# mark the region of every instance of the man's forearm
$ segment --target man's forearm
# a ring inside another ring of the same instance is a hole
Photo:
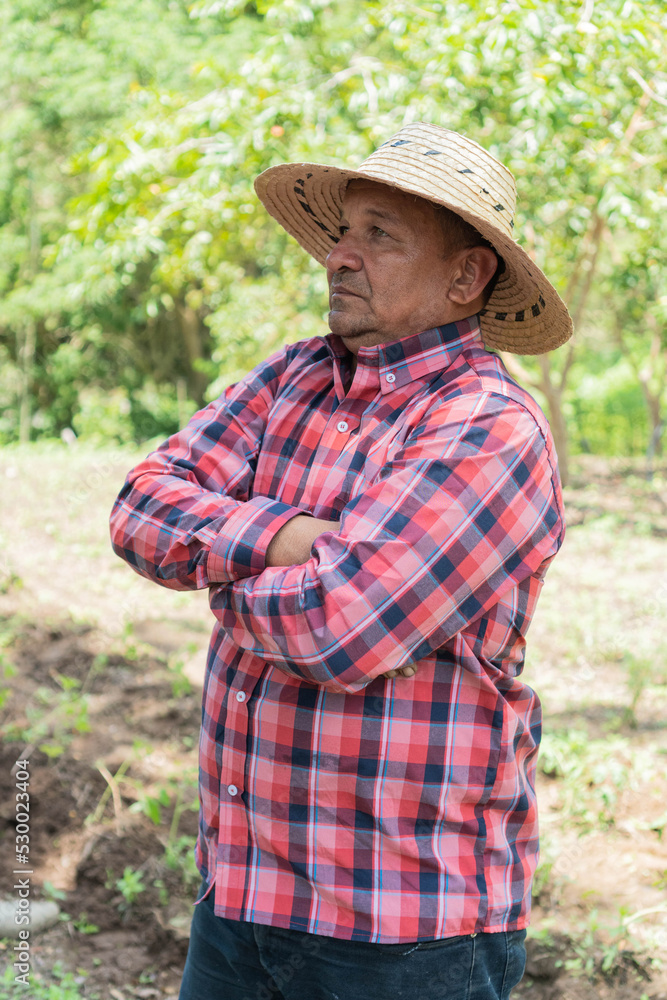
[[[283,567],[301,564],[307,562],[310,557],[312,546],[316,538],[327,531],[338,532],[340,528],[340,521],[327,521],[306,515],[294,517],[278,530],[269,544],[266,554],[266,566],[271,567]]]
[[[269,544],[266,555],[266,565],[275,567],[288,566],[304,563],[310,558],[312,546],[316,538],[327,531],[339,532],[340,522],[330,522],[304,515],[295,517],[279,529]],[[411,677],[416,673],[416,666],[411,664],[401,668],[389,671],[384,676],[391,679],[398,676]]]

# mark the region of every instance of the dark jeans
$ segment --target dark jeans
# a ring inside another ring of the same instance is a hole
[[[188,953],[179,1000],[399,1000],[508,1000],[512,988],[521,980],[525,964],[524,931],[483,933],[430,941],[388,945],[363,943],[217,917],[213,909],[212,893],[195,907]]]

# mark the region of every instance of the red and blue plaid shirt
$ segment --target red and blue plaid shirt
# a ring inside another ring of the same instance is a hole
[[[540,729],[540,700],[520,679],[527,631],[548,565],[560,546],[564,528],[556,459],[548,424],[534,400],[508,376],[499,358],[483,349],[476,318],[360,351],[352,383],[349,353],[334,335],[287,346],[260,365],[131,472],[111,515],[114,549],[142,575],[174,589],[209,587],[214,626],[205,681],[200,749],[200,830],[197,863],[213,889],[217,915],[360,941],[392,943],[525,927],[538,846],[534,772]],[[264,556],[272,536],[289,518],[305,512],[342,523],[316,540],[307,564],[267,569]],[[414,662],[416,676],[386,679],[384,672]]]

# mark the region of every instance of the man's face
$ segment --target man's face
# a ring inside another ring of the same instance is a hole
[[[449,264],[445,258],[449,250],[433,203],[372,181],[356,180],[349,184],[343,200],[339,241],[327,257],[326,264],[330,293],[329,325],[332,332],[342,337],[349,350],[355,355],[360,347],[386,343],[461,318],[460,310],[453,310],[447,293]]]

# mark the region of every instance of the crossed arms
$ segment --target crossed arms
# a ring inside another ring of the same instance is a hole
[[[325,531],[337,531],[340,527],[340,522],[330,522],[308,516],[296,516],[280,528],[268,546],[266,557],[266,567],[283,567],[307,562],[310,557],[312,547],[316,539]],[[402,667],[387,671],[382,675],[388,678],[399,676],[411,677],[416,673],[417,665],[409,664]]]
[[[415,666],[481,617],[523,581],[541,572],[559,546],[562,531],[543,431],[522,403],[485,390],[438,399],[388,463],[342,510],[339,521],[317,518],[283,501],[253,494],[255,470],[271,408],[289,372],[289,352],[270,359],[203,411],[130,474],[112,512],[112,539],[115,550],[143,575],[175,590],[209,587],[211,607],[223,630],[238,646],[308,682],[356,693],[378,676],[414,673]]]

